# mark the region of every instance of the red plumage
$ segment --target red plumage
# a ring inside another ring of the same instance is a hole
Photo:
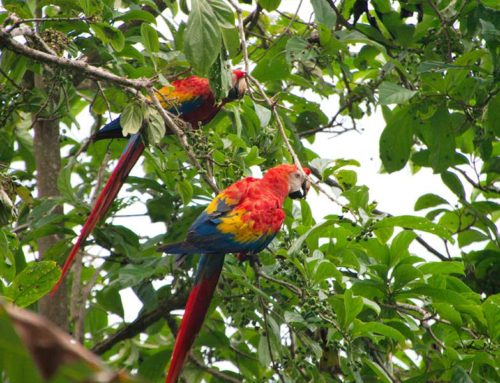
[[[217,195],[192,225],[184,242],[164,245],[158,250],[178,255],[202,253],[196,275],[195,284],[190,294],[174,347],[166,383],[175,383],[180,375],[185,360],[206,316],[223,265],[224,253],[257,253],[266,247],[280,229],[285,217],[282,205],[287,196],[299,197],[296,193],[302,189],[304,198],[308,188],[308,182],[294,165],[281,165],[269,170],[262,179],[248,177],[233,184]],[[310,174],[309,169],[304,169],[306,174]]]
[[[216,104],[214,95],[210,87],[208,79],[195,76],[173,81],[171,85],[157,90],[157,95],[163,107],[173,113],[196,128],[200,124],[206,124],[213,118],[225,103],[242,97],[246,89],[246,84],[244,80],[245,72],[238,70],[233,70],[233,86],[227,98]],[[116,167],[99,195],[95,205],[86,221],[78,238],[64,264],[61,276],[52,290],[52,295],[56,292],[70,268],[75,256],[96,225],[106,214],[129,173],[144,151],[145,145],[140,135],[133,135],[130,140]],[[94,136],[95,140],[106,138],[115,138],[122,137],[120,119],[115,119],[103,128]]]

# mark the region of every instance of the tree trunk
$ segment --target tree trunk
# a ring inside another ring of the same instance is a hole
[[[47,197],[58,196],[59,192],[57,188],[57,180],[61,167],[61,159],[59,141],[59,120],[36,120],[34,123],[34,151],[37,175],[36,176],[37,181],[38,197]],[[64,330],[68,331],[68,313],[67,290],[66,284],[64,281],[58,291],[53,297],[47,295],[39,301],[39,312]],[[57,235],[51,235],[39,239],[38,244],[39,258],[43,259],[47,250],[59,241],[61,237]],[[34,86],[38,89],[47,87],[41,75],[36,75],[34,79]],[[63,207],[59,205],[53,213],[63,214]]]

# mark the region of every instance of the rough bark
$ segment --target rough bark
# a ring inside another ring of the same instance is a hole
[[[58,196],[57,180],[61,167],[61,159],[59,143],[59,122],[57,119],[53,120],[43,120],[37,119],[34,123],[34,151],[37,175],[36,175],[38,194],[38,198],[47,197]],[[66,283],[64,281],[57,293],[53,297],[46,296],[39,301],[39,310],[41,314],[56,324],[62,329],[68,330],[68,308]],[[38,244],[39,258],[43,260],[45,252],[62,238],[57,235],[51,235],[39,239]],[[41,76],[37,75],[34,80],[34,86],[38,88],[44,88],[45,84]],[[59,206],[53,213],[63,214],[63,207]]]

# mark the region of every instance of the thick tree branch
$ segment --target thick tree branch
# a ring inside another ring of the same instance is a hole
[[[41,62],[57,65],[61,67],[86,73],[88,77],[101,80],[110,81],[122,86],[129,87],[139,90],[152,85],[152,80],[148,79],[130,79],[116,75],[101,68],[90,65],[82,60],[72,60],[35,49],[21,43],[12,38],[10,34],[4,29],[0,27],[0,47],[6,48],[19,54]]]
[[[91,350],[96,354],[101,355],[110,349],[116,344],[124,340],[132,338],[145,330],[150,326],[159,320],[164,317],[165,313],[175,310],[184,308],[187,300],[187,293],[183,292],[164,300],[159,303],[157,308],[141,315],[132,322],[128,324],[103,341],[95,345]]]

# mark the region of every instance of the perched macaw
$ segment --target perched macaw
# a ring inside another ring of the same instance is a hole
[[[189,123],[195,128],[200,124],[206,124],[213,118],[225,103],[241,98],[246,91],[245,72],[238,70],[232,70],[232,86],[227,97],[218,104],[210,87],[208,79],[195,76],[173,81],[170,86],[165,86],[157,91],[159,100],[163,107],[183,120]],[[110,177],[99,195],[95,204],[81,231],[79,236],[63,266],[61,277],[52,290],[52,294],[56,292],[69,269],[78,250],[93,230],[96,225],[105,215],[122,186],[129,173],[145,149],[145,144],[140,133],[131,136],[127,145]],[[122,128],[120,124],[120,116],[106,125],[93,136],[93,141],[112,138],[125,138],[122,134]],[[167,134],[172,133],[167,130]]]
[[[307,194],[310,184],[296,166],[285,164],[269,169],[261,179],[247,177],[233,184],[216,196],[190,227],[185,241],[161,246],[158,250],[171,254],[177,254],[178,260],[189,254],[201,254],[195,277],[194,285],[188,299],[176,340],[167,377],[165,383],[176,383],[187,355],[202,325],[220,275],[226,253],[255,254],[266,248],[280,229],[285,218],[285,214],[282,208],[285,198],[303,198]],[[304,168],[305,174],[310,174],[310,169]]]

